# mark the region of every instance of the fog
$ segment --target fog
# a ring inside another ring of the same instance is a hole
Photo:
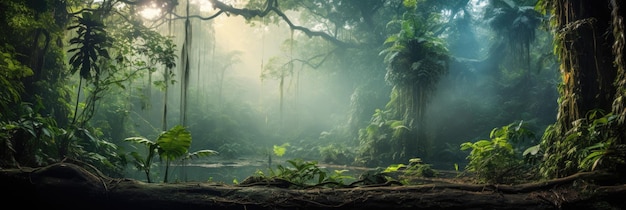
[[[294,38],[298,38],[292,49],[289,43],[291,32],[284,24],[257,25],[253,26],[240,17],[221,16],[210,21],[191,19],[192,39],[190,62],[190,78],[188,85],[188,125],[194,136],[194,142],[204,143],[193,147],[218,147],[224,144],[237,143],[245,147],[263,146],[269,148],[274,144],[304,140],[317,139],[322,132],[329,130],[346,119],[347,110],[350,103],[351,86],[345,86],[354,81],[342,81],[336,73],[329,74],[327,69],[332,67],[321,67],[316,69],[296,63],[284,76],[281,102],[280,78],[270,74],[267,66],[274,65],[279,67],[288,59],[303,59],[299,51],[310,38],[303,38],[303,34],[294,31]],[[167,125],[180,124],[180,98],[181,62],[179,58],[174,71],[176,83],[168,88],[168,102]],[[153,88],[149,101],[141,102],[150,104],[150,109],[144,117],[149,118],[148,133],[159,127],[162,111],[164,91]],[[172,34],[179,52],[184,41],[184,20],[180,19],[172,22]],[[153,74],[154,80],[163,79],[163,68]],[[168,24],[162,24],[158,30],[167,35],[169,28]],[[215,138],[216,133],[229,135]],[[206,142],[200,139],[207,137],[211,139]],[[143,113],[149,110],[138,110]]]
[[[173,36],[179,57],[173,70],[176,82],[165,91],[151,86],[147,77],[133,85],[136,91],[132,98],[131,118],[136,132],[124,135],[155,136],[161,131],[165,100],[167,103],[167,127],[184,123],[193,135],[192,150],[211,149],[221,152],[217,159],[235,160],[239,158],[250,158],[265,161],[273,146],[289,143],[284,158],[299,158],[346,165],[356,164],[357,157],[367,153],[362,134],[373,118],[376,109],[384,109],[389,102],[392,85],[385,81],[386,65],[380,51],[384,49],[383,42],[376,42],[367,47],[340,49],[319,37],[310,37],[299,31],[291,31],[283,20],[267,24],[257,21],[246,21],[242,16],[223,15],[210,20],[191,19],[191,36],[187,98],[186,122],[181,122],[181,80],[183,63],[180,58],[185,35],[183,18],[157,24],[146,21],[146,25],[156,25],[161,34]],[[451,58],[448,71],[437,84],[425,113],[426,146],[418,156],[437,167],[449,169],[453,163],[464,164],[466,153],[459,150],[460,143],[489,138],[489,132],[496,127],[523,122],[540,137],[542,130],[556,118],[557,83],[558,73],[554,61],[539,62],[541,56],[551,56],[551,39],[548,32],[537,29],[537,38],[530,46],[532,70],[528,71],[515,59],[521,56],[512,54],[512,45],[500,45],[507,40],[491,28],[483,16],[489,1],[471,1],[463,12],[441,11],[443,22],[457,22],[456,29],[451,26],[439,36],[445,41]],[[317,24],[309,19],[301,21],[302,14],[290,10],[287,14],[295,24],[332,33],[323,22]],[[356,29],[346,27],[336,32],[335,36],[345,40],[357,40],[362,38]],[[211,9],[192,1],[191,13],[205,17],[214,13]],[[161,66],[152,75],[152,81],[163,80],[163,72],[167,70]],[[177,15],[185,15],[184,1],[176,9]],[[390,161],[381,161],[379,166],[405,161],[398,159]],[[376,17],[381,26],[391,17]],[[328,157],[331,148],[335,157]],[[244,7],[240,1],[235,6]],[[538,142],[526,142],[530,146]]]

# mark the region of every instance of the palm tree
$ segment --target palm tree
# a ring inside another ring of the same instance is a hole
[[[405,4],[408,10],[403,15],[402,19],[391,21],[399,26],[399,32],[390,36],[385,42],[389,47],[380,52],[386,56],[384,60],[387,65],[386,81],[393,86],[392,97],[386,108],[391,110],[394,119],[401,119],[410,132],[405,132],[405,134],[398,137],[402,138],[400,148],[401,152],[399,157],[409,157],[425,151],[426,147],[425,134],[423,127],[424,113],[440,79],[448,72],[448,51],[443,42],[431,32],[437,27],[437,20],[435,16],[423,16],[415,14],[416,4]]]
[[[536,35],[536,31],[541,23],[544,16],[542,14],[535,10],[533,6],[521,6],[511,1],[501,0],[491,0],[490,4],[485,13],[485,18],[490,27],[498,34],[501,34],[504,40],[501,44],[506,45],[511,53],[516,56],[515,59],[526,68],[526,80],[530,79],[531,65],[530,45],[535,39]]]

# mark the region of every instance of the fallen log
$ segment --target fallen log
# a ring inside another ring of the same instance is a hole
[[[307,209],[488,209],[566,209],[570,207],[592,209],[599,206],[620,209],[626,209],[626,185],[614,181],[624,179],[605,172],[580,173],[568,177],[540,182],[515,185],[490,185],[447,183],[431,183],[421,185],[338,188],[291,189],[257,185],[247,187],[195,182],[183,183],[147,183],[131,179],[115,179],[103,176],[70,163],[61,163],[39,168],[5,169],[0,170],[0,189],[4,190],[3,205],[26,207],[45,207],[69,210],[78,209],[114,210],[135,209]]]

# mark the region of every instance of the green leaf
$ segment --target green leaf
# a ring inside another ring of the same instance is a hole
[[[125,141],[132,142],[140,144],[143,144],[148,146],[151,145],[156,144],[156,143],[149,140],[143,137],[130,137],[123,140]]]
[[[477,147],[481,148],[483,147],[487,147],[492,145],[492,142],[488,140],[480,140],[476,142],[475,141],[474,146]]]
[[[413,39],[415,36],[415,34],[413,22],[412,20],[406,20],[402,22],[402,29],[401,33],[404,33],[405,35],[404,37],[408,39]]]
[[[417,0],[403,0],[403,4],[406,8],[411,9],[416,7],[417,5]]]
[[[523,156],[526,156],[530,154],[531,155],[535,155],[539,152],[541,148],[540,149],[540,144],[536,144],[538,145],[532,146],[528,148],[523,152]]]
[[[327,175],[325,172],[321,171],[320,172],[318,175],[319,176],[318,179],[318,183],[322,183],[326,178],[326,174]]]
[[[403,164],[393,164],[389,166],[382,172],[384,173],[395,172],[399,170],[401,168],[405,167],[405,165]]]
[[[186,159],[190,159],[202,157],[206,157],[216,155],[220,153],[218,152],[213,150],[209,150],[208,149],[204,150],[200,150],[192,153],[187,154],[187,155]]]
[[[403,128],[408,130],[409,129],[408,127],[404,125],[403,121],[399,120],[394,120],[389,122],[391,122],[391,123],[389,127],[395,130],[396,129],[398,129]]]
[[[285,143],[279,146],[277,145],[273,145],[273,151],[275,155],[281,157],[285,154],[286,150],[286,147],[290,146],[289,143]]]
[[[384,42],[384,44],[387,44],[392,42],[396,42],[398,39],[398,35],[396,34],[392,34],[394,35],[390,35]]]
[[[191,144],[192,138],[190,132],[186,130],[183,126],[178,125],[163,133],[158,137],[157,142],[159,149],[159,155],[167,159],[172,160],[181,157],[187,153],[189,148]]]
[[[466,142],[464,143],[463,143],[459,146],[461,146],[461,150],[464,150],[462,151],[467,150],[473,148],[473,144],[470,142]]]

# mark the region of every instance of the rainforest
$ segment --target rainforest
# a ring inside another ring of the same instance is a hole
[[[625,209],[626,190],[626,79],[624,1],[617,0],[127,0],[0,0],[0,183],[3,208],[104,209],[385,209]]]

